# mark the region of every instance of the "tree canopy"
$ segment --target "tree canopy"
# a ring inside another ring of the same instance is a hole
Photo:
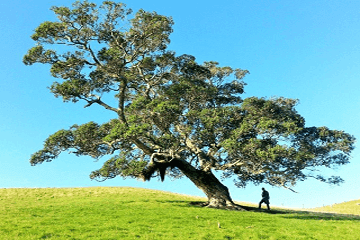
[[[324,176],[316,170],[322,166],[333,168],[348,163],[355,139],[351,134],[325,127],[306,127],[304,118],[296,111],[297,100],[280,97],[272,98],[249,97],[243,98],[245,83],[243,79],[249,72],[240,68],[222,67],[218,62],[210,61],[199,64],[192,55],[179,55],[167,49],[173,24],[173,18],[142,10],[134,13],[122,3],[105,1],[99,6],[87,1],[77,1],[70,7],[52,7],[59,20],[42,22],[31,37],[37,43],[24,57],[23,62],[27,65],[38,63],[49,64],[52,76],[61,80],[52,82],[50,91],[65,102],[84,102],[87,108],[95,104],[115,113],[117,117],[101,124],[92,121],[81,125],[75,125],[52,134],[45,142],[43,148],[31,156],[30,163],[34,165],[54,160],[61,152],[68,151],[78,156],[87,155],[97,159],[107,156],[102,168],[94,171],[90,175],[91,179],[104,180],[116,177],[131,177],[146,180],[159,176],[163,181],[166,176],[177,178],[186,176],[209,197],[209,206],[234,206],[226,187],[211,172],[219,169],[225,178],[234,178],[236,186],[245,187],[247,183],[264,183],[287,188],[294,186],[297,182],[312,178],[332,184],[343,182],[339,176]],[[104,100],[107,94],[115,98],[116,104]]]

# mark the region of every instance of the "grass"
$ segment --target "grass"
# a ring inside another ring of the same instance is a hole
[[[203,201],[204,199],[182,195],[146,189],[114,187],[114,188],[100,187],[102,188],[20,189],[0,189],[0,239],[161,239],[287,239],[360,239],[360,216],[275,209],[273,212],[257,211],[253,208],[248,206],[249,211],[244,212],[202,208],[191,205],[191,201]]]
[[[312,209],[313,211],[324,212],[336,213],[349,214],[353,214],[360,215],[360,198],[359,200],[355,200],[342,203],[338,204],[331,205],[319,208]]]

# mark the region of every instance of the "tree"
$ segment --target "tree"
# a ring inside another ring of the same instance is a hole
[[[243,99],[244,85],[243,79],[249,71],[227,67],[220,67],[218,63],[212,61],[198,64],[192,55],[178,55],[167,49],[173,22],[172,18],[141,10],[134,14],[121,3],[105,1],[100,6],[86,1],[76,1],[72,7],[52,7],[59,21],[42,23],[31,37],[37,44],[22,59],[27,66],[36,63],[50,64],[52,76],[62,80],[53,82],[49,89],[57,97],[61,97],[64,102],[85,102],[85,107],[97,105],[115,113],[117,117],[102,124],[91,122],[56,132],[46,139],[43,149],[33,154],[30,160],[32,165],[49,162],[58,157],[61,152],[68,151],[78,156],[87,155],[99,160],[106,155],[110,158],[105,161],[102,168],[91,173],[90,179],[103,180],[119,176],[148,180],[159,176],[163,182],[165,176],[176,178],[187,177],[207,195],[209,207],[236,207],[231,198],[227,187],[218,180],[212,171],[221,171],[224,178],[233,178],[237,187],[245,187],[248,182],[269,184],[289,188],[297,182],[312,178],[325,182],[335,184],[342,182],[341,177],[335,176],[327,178],[315,172],[321,166],[331,168],[348,163],[355,139],[343,131],[331,130],[326,127],[306,127],[304,118],[296,111],[297,100],[279,97],[270,99],[253,97]],[[116,100],[115,106],[105,100],[105,95],[113,95]]]

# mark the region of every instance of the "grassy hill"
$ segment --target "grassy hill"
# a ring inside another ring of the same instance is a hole
[[[204,199],[165,192],[145,189],[116,187],[112,188],[68,188],[56,189],[52,188],[40,189],[0,189],[0,239],[162,239],[270,239],[360,239],[360,216],[307,212],[276,210],[270,212],[264,211],[258,211],[254,208],[248,207],[249,211],[234,211],[202,208],[189,204],[193,201],[203,201]]]
[[[327,206],[318,208],[311,209],[312,211],[325,212],[336,213],[347,214],[351,214],[360,215],[360,199],[356,200],[355,200]]]

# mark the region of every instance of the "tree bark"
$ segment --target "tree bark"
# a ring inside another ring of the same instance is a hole
[[[227,187],[220,182],[210,170],[206,171],[203,170],[199,170],[195,168],[185,160],[179,160],[177,159],[174,165],[181,170],[183,174],[187,177],[200,189],[207,195],[208,201],[206,204],[207,207],[220,208],[241,210],[245,210],[234,203],[231,197]]]

